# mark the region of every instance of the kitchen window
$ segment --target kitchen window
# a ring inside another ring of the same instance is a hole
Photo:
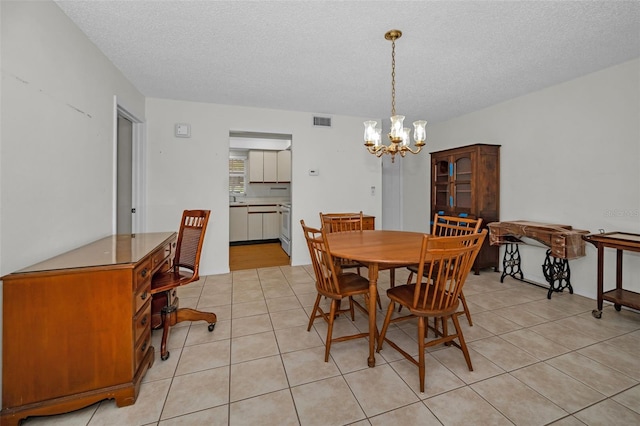
[[[229,156],[229,192],[236,194],[245,194],[246,190],[245,186],[246,182],[245,175],[246,177],[246,167],[247,157],[235,156]]]

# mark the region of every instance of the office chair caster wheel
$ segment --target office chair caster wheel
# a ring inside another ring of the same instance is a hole
[[[621,312],[621,305],[619,304],[614,304],[614,306],[615,310],[619,312],[620,310]]]
[[[602,311],[600,310],[592,310],[592,316],[597,319],[600,319],[602,316]]]
[[[170,352],[167,352],[166,355],[167,356],[165,356],[161,354],[161,357],[162,361],[166,361],[169,357],[170,356]]]
[[[212,332],[214,330],[216,323],[211,323],[213,324],[209,324],[208,327],[209,332]]]

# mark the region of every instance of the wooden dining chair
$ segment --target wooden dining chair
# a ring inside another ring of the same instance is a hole
[[[361,211],[358,213],[324,213],[320,212],[320,217],[322,228],[326,233],[337,232],[348,232],[361,231],[363,228],[363,212]],[[361,263],[347,259],[334,258],[342,270],[356,268],[359,275],[361,275],[361,270],[359,269],[363,266]],[[392,268],[391,275],[392,287],[395,277],[394,270]],[[378,294],[377,299],[377,304],[382,309],[380,298]]]
[[[307,227],[302,219],[300,222],[306,239],[316,279],[317,296],[309,320],[307,331],[310,331],[315,319],[322,317],[328,324],[327,334],[325,344],[325,362],[328,361],[330,349],[332,343],[370,336],[368,332],[334,338],[332,336],[334,321],[337,315],[341,313],[350,313],[351,321],[355,320],[354,313],[354,306],[368,316],[368,312],[353,296],[362,295],[368,302],[369,288],[369,280],[353,272],[337,273],[334,259],[330,252],[326,237],[326,230]],[[324,311],[320,305],[323,296],[331,300],[330,309],[328,313]],[[348,297],[349,308],[340,309],[341,300]]]
[[[319,213],[321,222],[321,227],[326,233],[339,232],[346,232],[361,231],[363,228],[363,214],[361,210],[359,213]],[[359,275],[361,264],[357,262],[346,259],[334,258],[342,269],[357,269]]]
[[[452,237],[436,237],[425,235],[422,243],[416,283],[397,286],[386,291],[390,302],[377,343],[377,352],[381,350],[385,341],[411,362],[419,366],[420,392],[424,392],[425,382],[425,348],[442,343],[450,343],[462,350],[469,370],[473,371],[472,364],[459,322],[457,311],[463,286],[486,236],[488,230],[482,232]],[[385,337],[390,324],[409,320],[417,317],[418,323],[418,361],[392,341]],[[410,314],[392,319],[396,303],[407,308]],[[442,318],[442,330],[429,326],[428,318]],[[426,331],[429,327],[435,332],[436,338],[426,342]],[[447,323],[450,317],[455,328],[455,333],[449,335]]]
[[[447,216],[435,214],[432,229],[432,235],[439,237],[446,237],[466,235],[479,232],[482,222],[482,218],[474,219],[463,217]],[[460,297],[463,307],[463,311],[470,326],[473,325],[470,313],[463,293],[461,291]],[[418,270],[418,266],[413,265],[406,268],[410,271],[406,284],[410,284]]]
[[[184,210],[177,239],[177,245],[173,263],[168,270],[159,272],[154,275],[151,282],[152,306],[152,327],[157,328],[163,327],[163,332],[161,344],[161,360],[167,360],[170,354],[166,347],[171,326],[183,321],[196,321],[203,320],[209,323],[208,328],[210,332],[214,329],[217,319],[216,314],[188,308],[180,308],[176,288],[199,280],[199,263],[206,229],[210,214],[210,210]],[[154,319],[160,313],[160,322]]]

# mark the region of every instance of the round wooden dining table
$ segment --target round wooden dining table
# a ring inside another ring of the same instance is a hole
[[[368,367],[375,367],[375,341],[376,319],[377,284],[379,272],[381,270],[412,265],[419,263],[422,240],[425,234],[416,232],[381,230],[362,230],[364,231],[330,233],[326,234],[329,250],[332,256],[358,261],[367,266],[369,283],[369,348]]]

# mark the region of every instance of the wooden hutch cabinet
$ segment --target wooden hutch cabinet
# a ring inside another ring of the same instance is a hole
[[[476,144],[431,153],[431,218],[437,213],[446,215],[457,216],[466,214],[470,217],[483,219],[482,229],[486,228],[486,224],[499,220],[500,145]],[[474,270],[477,275],[480,269],[491,267],[497,272],[499,263],[499,247],[490,245],[487,237],[474,264]]]

